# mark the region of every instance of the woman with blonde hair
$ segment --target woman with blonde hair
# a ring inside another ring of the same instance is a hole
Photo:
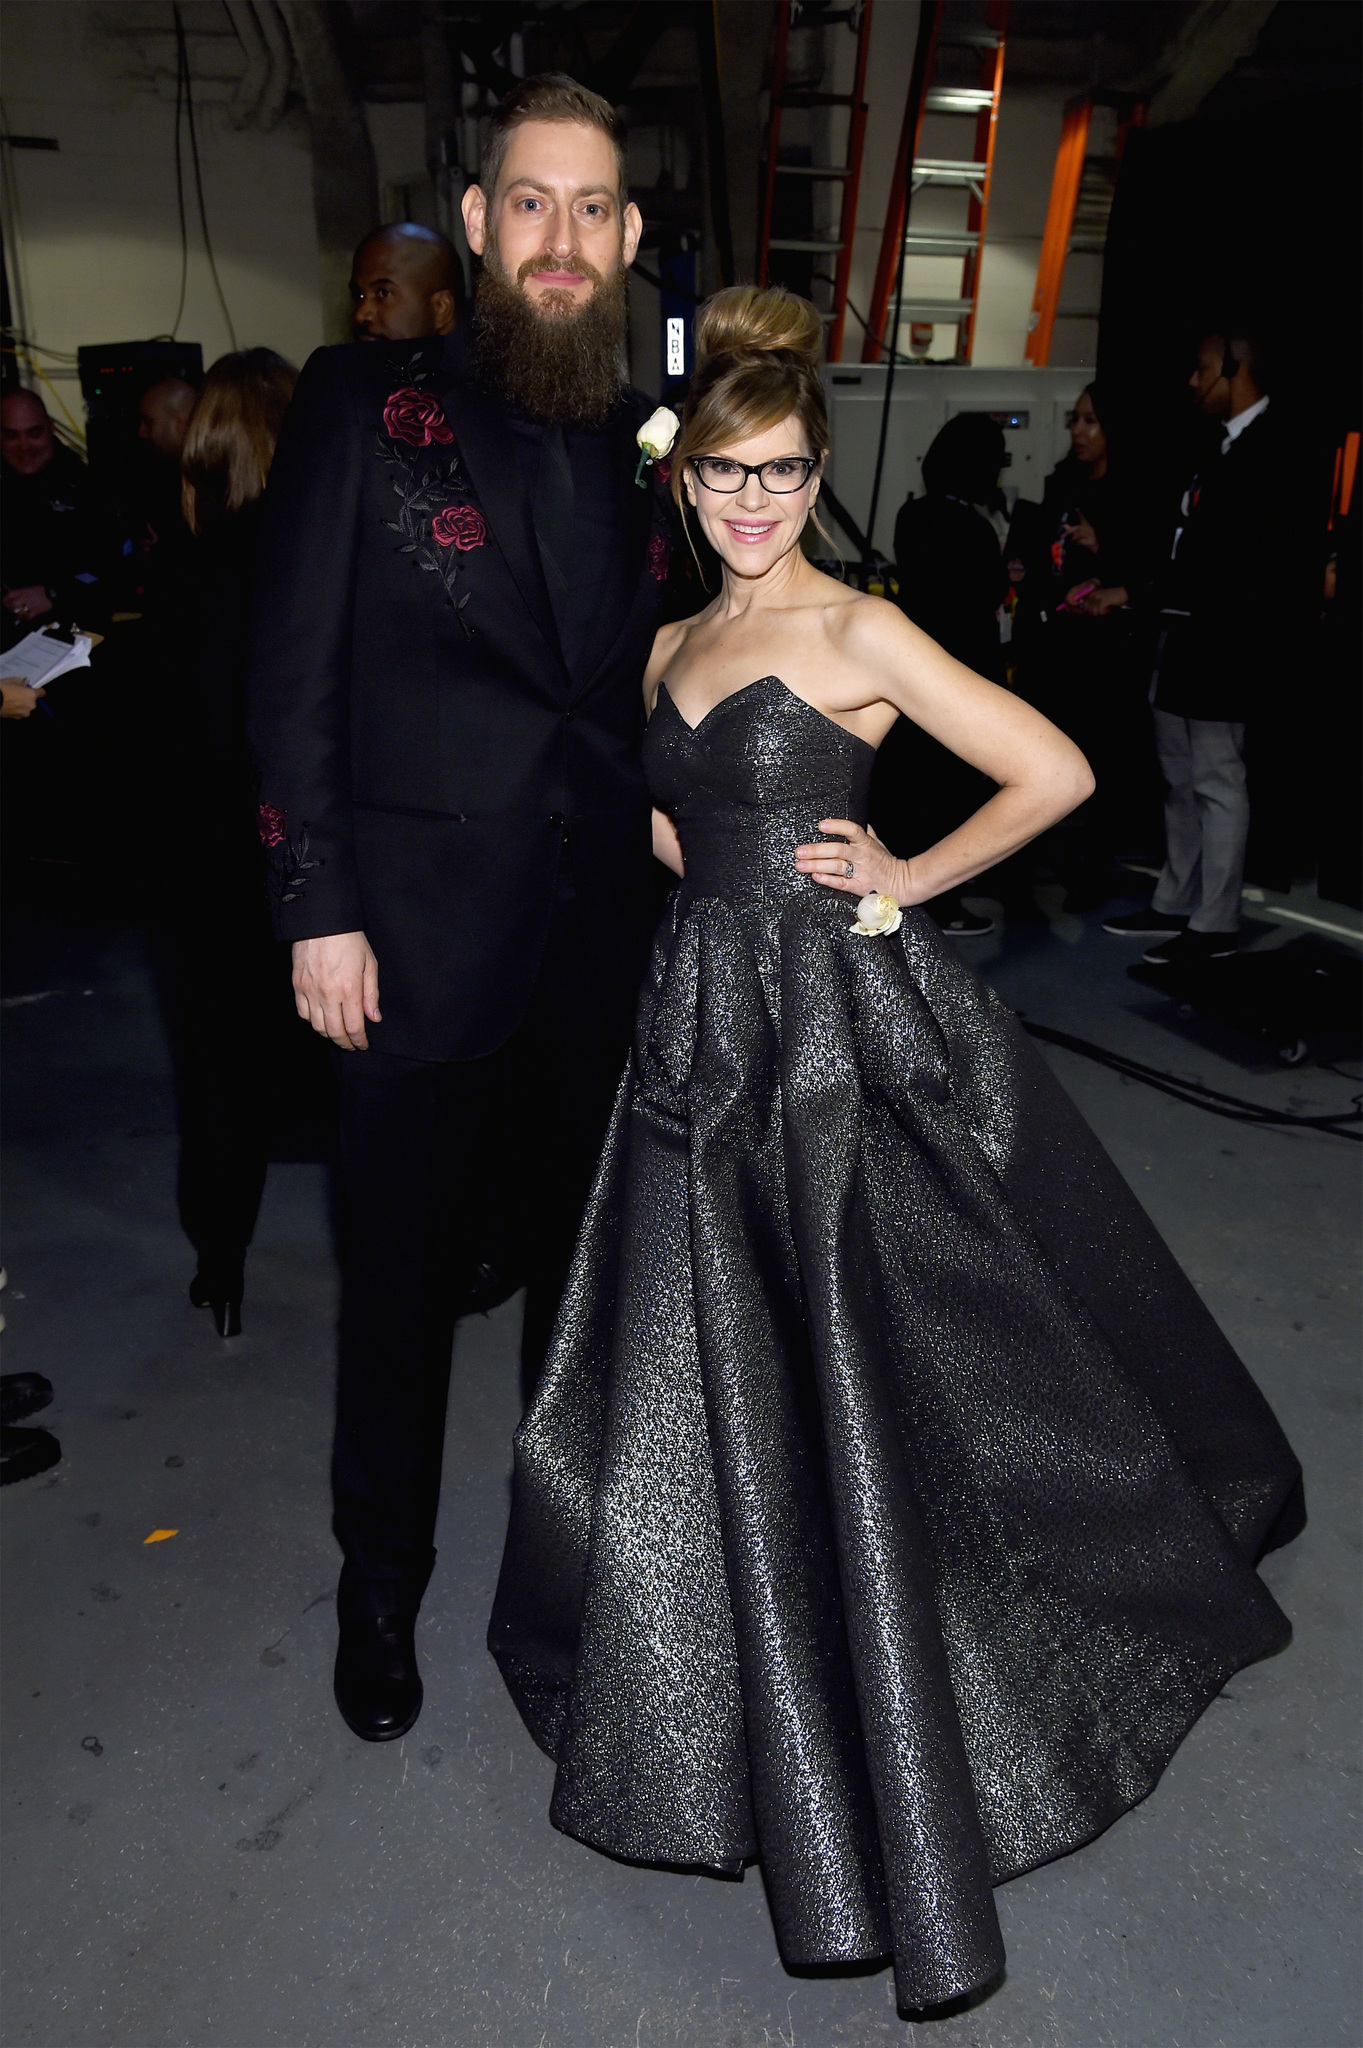
[[[178,611],[180,652],[188,672],[166,707],[178,756],[176,797],[184,812],[173,924],[178,993],[176,1038],[181,1132],[179,1199],[182,1222],[199,1258],[189,1295],[196,1306],[208,1307],[221,1337],[239,1333],[245,1258],[266,1179],[268,1103],[280,1066],[280,1039],[292,1024],[293,1000],[270,931],[252,777],[245,737],[246,636],[260,501],[297,373],[281,356],[264,347],[222,356],[207,372],[188,424],[181,459],[183,516],[192,538]]]
[[[655,848],[679,879],[660,924],[627,1067],[544,1372],[516,1444],[515,1500],[489,1641],[531,1733],[558,1763],[550,1818],[583,1841],[624,1858],[733,1874],[760,1857],[783,1959],[805,1968],[893,1958],[901,2006],[926,2009],[988,1985],[1004,1964],[991,1886],[1084,1843],[1149,1792],[1184,1734],[1233,1671],[1284,1646],[1290,1630],[1253,1564],[1301,1526],[1300,1470],[1268,1407],[1147,1219],[1016,1023],[919,907],[1008,855],[1085,798],[1093,783],[1079,750],[1033,709],[951,659],[896,607],[819,574],[800,550],[829,448],[815,309],[783,291],[733,288],[709,303],[698,324],[699,365],[671,459],[678,500],[721,557],[723,589],[698,616],[661,629],[646,678],[645,766],[657,806]],[[934,845],[893,854],[865,824],[874,750],[903,714],[998,785],[974,815]]]

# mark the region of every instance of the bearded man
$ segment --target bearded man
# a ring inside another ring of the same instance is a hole
[[[610,105],[563,76],[522,81],[496,114],[480,180],[463,201],[469,244],[484,261],[471,325],[415,344],[371,340],[317,351],[303,371],[270,474],[257,570],[251,720],[278,935],[292,944],[297,1009],[336,1048],[347,1221],[333,1478],[336,1532],[343,1554],[335,1692],[347,1725],[369,1741],[402,1736],[422,1705],[412,1626],[431,1570],[454,1326],[508,1186],[519,1200],[515,1240],[528,1289],[522,1359],[532,1374],[544,1350],[627,1043],[653,906],[648,803],[639,766],[643,677],[666,574],[669,510],[656,468],[641,474],[636,432],[652,405],[625,382],[626,276],[642,226],[623,189],[622,128]]]

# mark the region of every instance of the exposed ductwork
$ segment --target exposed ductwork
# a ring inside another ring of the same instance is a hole
[[[283,9],[298,66],[311,129],[314,213],[316,221],[325,336],[328,341],[344,341],[350,337],[349,277],[352,251],[379,219],[376,159],[364,107],[341,63],[323,0],[283,0]]]
[[[234,127],[272,130],[283,112],[293,73],[293,56],[287,29],[275,0],[223,0],[226,11],[245,53],[246,65],[227,112]]]

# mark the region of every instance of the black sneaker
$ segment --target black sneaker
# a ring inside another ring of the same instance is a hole
[[[1148,948],[1141,957],[1148,964],[1182,970],[1198,967],[1211,960],[1233,957],[1238,952],[1238,932],[1218,933],[1205,933],[1188,930],[1160,944]]]
[[[1152,909],[1120,915],[1103,920],[1102,929],[1110,934],[1126,937],[1155,938],[1172,938],[1187,930],[1188,917],[1170,913],[1160,913]]]

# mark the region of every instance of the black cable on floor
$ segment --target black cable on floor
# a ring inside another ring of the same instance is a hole
[[[1035,1038],[1090,1059],[1127,1078],[1139,1081],[1186,1103],[1234,1121],[1271,1127],[1313,1130],[1363,1144],[1363,1131],[1341,1128],[1342,1124],[1363,1122],[1363,1098],[1355,1097],[1351,1110],[1311,1117],[1275,1109],[1215,1090],[1200,1082],[1188,1081],[1061,1030],[1021,1018],[1025,1029]]]

